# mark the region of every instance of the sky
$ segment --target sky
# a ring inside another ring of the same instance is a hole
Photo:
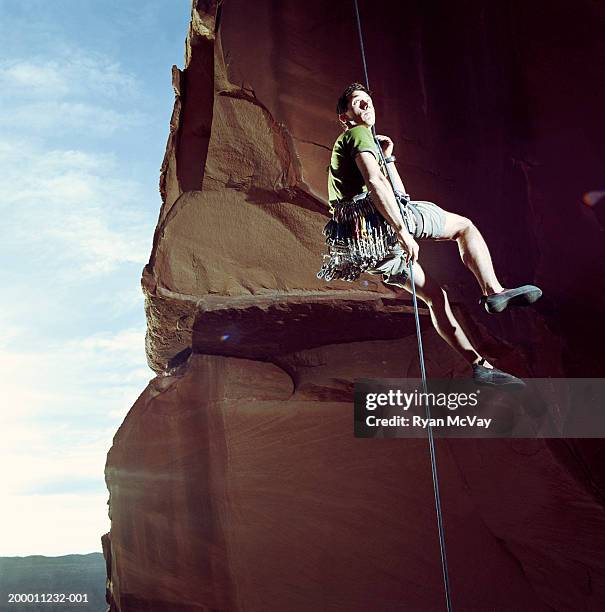
[[[174,98],[170,75],[173,63],[182,69],[191,0],[106,0],[99,2],[76,0],[0,0],[0,153],[2,177],[0,240],[0,381],[0,556],[55,555],[101,551],[100,536],[109,530],[104,465],[114,434],[133,403],[154,374],[147,366],[144,349],[145,319],[140,277],[150,253],[152,237],[161,202],[158,189],[159,171],[165,150]]]

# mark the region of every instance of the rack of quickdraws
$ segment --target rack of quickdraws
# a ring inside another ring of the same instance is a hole
[[[341,202],[334,205],[332,217],[323,230],[325,236],[328,253],[323,255],[323,263],[317,275],[318,278],[323,278],[327,281],[336,280],[355,281],[365,270],[375,267],[377,263],[386,257],[397,242],[396,234],[393,229],[376,208],[369,194],[363,198],[353,201]],[[409,196],[404,195],[396,197],[405,220],[407,212],[402,209],[409,200]]]

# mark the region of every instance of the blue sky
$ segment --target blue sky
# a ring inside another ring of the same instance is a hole
[[[147,261],[160,204],[158,181],[174,98],[171,82],[171,65],[182,67],[191,0],[102,1],[61,0],[45,1],[0,0],[0,34],[3,50],[0,60],[0,156],[3,172],[2,223],[0,227],[0,278],[3,298],[0,302],[0,369],[2,373],[0,523],[0,556],[83,553],[100,550],[100,535],[109,529],[103,468],[114,432],[153,374],[146,366],[144,347],[145,322],[140,281],[141,269]]]

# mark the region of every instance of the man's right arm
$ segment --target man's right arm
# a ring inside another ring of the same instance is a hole
[[[394,194],[390,184],[381,171],[377,161],[373,154],[367,151],[362,151],[356,155],[355,160],[368,189],[374,195],[373,202],[379,211],[396,232],[398,239],[406,253],[411,257],[413,262],[417,261],[419,246],[407,229]]]

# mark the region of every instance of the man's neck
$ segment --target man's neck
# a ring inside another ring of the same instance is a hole
[[[347,129],[352,129],[352,128],[361,126],[365,127],[371,131],[372,127],[372,126],[369,125],[362,122],[356,123],[351,122],[347,124]]]

